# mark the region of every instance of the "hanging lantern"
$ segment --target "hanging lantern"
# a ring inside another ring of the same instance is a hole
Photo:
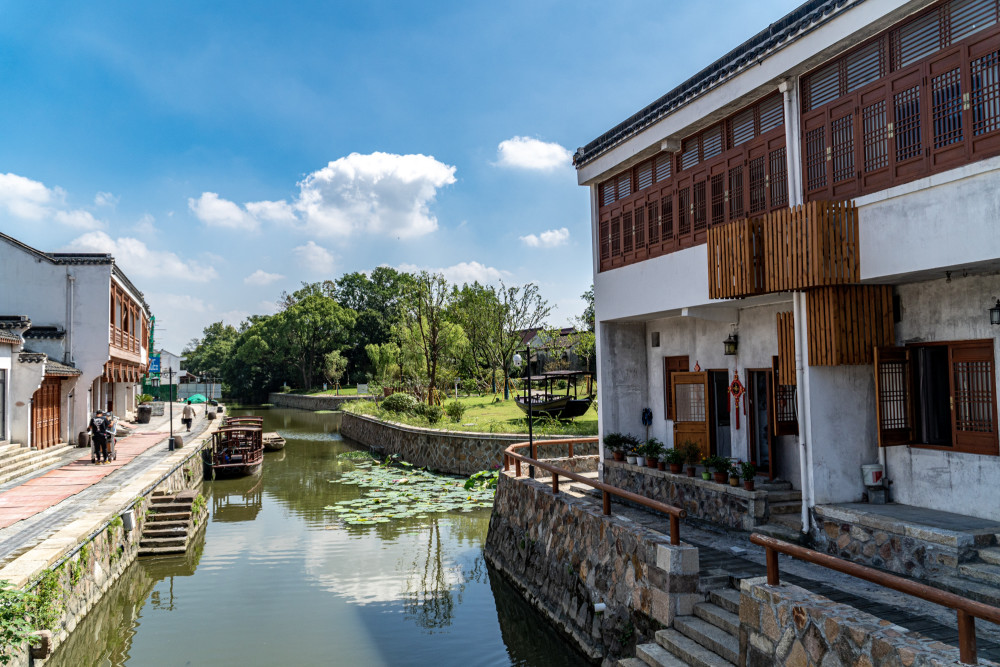
[[[724,355],[729,356],[736,355],[738,347],[738,336],[732,332],[724,342]]]
[[[990,321],[992,325],[1000,325],[1000,299],[997,299],[995,306],[989,309]]]

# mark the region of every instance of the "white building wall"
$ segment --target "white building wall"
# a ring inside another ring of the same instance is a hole
[[[4,385],[0,390],[5,398],[4,402],[0,405],[0,409],[3,413],[0,417],[0,423],[4,424],[0,432],[0,443],[2,443],[10,441],[11,415],[12,407],[11,390],[12,346],[5,344],[0,344],[0,370],[4,371]]]
[[[641,421],[641,410],[648,405],[646,366],[646,352],[644,342],[644,325],[640,322],[624,323],[600,323],[600,341],[601,357],[614,361],[599,368],[599,407],[600,433],[605,434],[612,432],[630,433],[643,438],[646,430]]]
[[[31,425],[31,403],[34,393],[41,385],[44,375],[45,364],[41,362],[24,363],[18,362],[16,355],[13,360],[14,370],[11,381],[11,397],[12,401],[11,422],[11,441],[26,446],[30,445]]]

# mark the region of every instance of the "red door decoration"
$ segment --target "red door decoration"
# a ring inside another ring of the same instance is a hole
[[[740,403],[745,393],[745,388],[739,378],[738,370],[734,370],[734,375],[729,387],[728,392],[732,398],[735,404],[735,427],[738,431],[740,427],[739,413]],[[745,400],[743,403],[744,415],[746,409]]]

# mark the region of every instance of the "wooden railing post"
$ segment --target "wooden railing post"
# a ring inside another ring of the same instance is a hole
[[[671,545],[677,546],[680,544],[679,531],[679,517],[673,514],[669,515],[670,525],[670,541]]]
[[[975,626],[975,617],[963,610],[957,609],[960,658],[960,662],[964,664],[978,664]]]
[[[509,459],[506,453],[504,453],[503,458],[504,471],[509,473]]]
[[[515,476],[520,478],[521,474],[521,464],[520,459],[515,459]]]
[[[573,458],[575,457],[574,450],[574,444],[575,443],[571,442],[568,447],[569,458]]]
[[[606,491],[602,491],[603,510],[603,514],[609,516],[611,515],[611,499],[610,494]]]
[[[559,489],[558,474],[552,472],[552,491],[555,496],[559,493]]]
[[[766,547],[767,585],[776,586],[780,584],[780,580],[778,562],[778,552],[772,548]]]

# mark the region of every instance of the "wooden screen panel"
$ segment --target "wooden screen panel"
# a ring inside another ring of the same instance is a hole
[[[689,359],[687,355],[673,356],[664,357],[664,411],[665,419],[674,419],[674,406],[672,388],[672,378],[674,373],[679,372],[687,372],[689,368]]]
[[[952,402],[952,424],[953,446],[957,449],[977,453],[996,454],[998,450],[998,437],[995,386],[994,340],[988,340],[949,345],[950,378]]]
[[[914,440],[914,428],[912,402],[914,372],[909,348],[886,346],[876,348],[874,354],[874,364],[876,399],[876,416],[879,446],[886,447],[912,444]]]
[[[807,298],[807,325],[809,345],[809,364],[815,366],[860,365],[873,363],[873,348],[890,345],[894,342],[892,287],[877,285],[854,285],[820,288],[809,292]]]
[[[776,384],[783,385],[796,385],[794,322],[794,315],[792,311],[777,313],[776,317],[778,348],[779,353],[776,358],[778,371],[776,378]]]
[[[690,440],[699,446],[703,457],[708,455],[710,451],[707,372],[675,372],[672,376],[674,411],[674,440],[675,446]]]
[[[759,218],[734,221],[708,230],[707,246],[709,289],[709,298],[737,298],[764,292],[765,287],[764,268],[760,252],[763,224]]]
[[[970,139],[970,154],[977,159],[1000,152],[1000,46],[995,38],[970,45],[969,52],[971,134]]]
[[[784,384],[780,381],[781,367],[779,357],[775,355],[772,359],[771,398],[771,416],[772,432],[774,436],[798,435],[797,411],[797,388],[794,382],[790,384]],[[792,374],[794,380],[794,368]]]
[[[966,113],[963,108],[968,90],[966,81],[967,69],[963,64],[964,60],[962,49],[958,49],[930,62],[928,66],[928,84],[930,100],[929,113],[929,124],[930,134],[928,142],[930,150],[929,167],[935,170],[942,170],[964,163],[968,160],[966,139],[967,129]]]

